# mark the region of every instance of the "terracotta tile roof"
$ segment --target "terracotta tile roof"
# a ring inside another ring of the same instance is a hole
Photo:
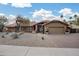
[[[27,25],[28,24],[21,24],[21,26],[34,26],[32,25],[37,24],[35,22],[31,22]],[[8,27],[14,27],[18,25],[15,23],[6,25],[4,26]]]
[[[16,23],[12,24],[9,24],[5,26],[7,27],[15,27],[16,25]]]
[[[36,22],[30,22],[30,26],[32,26],[36,24]]]
[[[41,24],[43,25],[50,22],[49,20],[45,20],[40,22],[34,24],[34,25]]]

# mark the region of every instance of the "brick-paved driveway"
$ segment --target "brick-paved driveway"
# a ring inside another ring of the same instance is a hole
[[[29,33],[25,33],[22,35],[18,37],[20,38],[16,39],[12,39],[8,37],[6,38],[1,38],[0,36],[0,44],[3,45],[14,45],[27,46],[35,46],[40,47],[38,46],[43,47],[55,47],[60,48],[58,47],[63,48],[79,48],[79,33],[73,34],[59,35],[50,35],[42,34],[38,33],[38,34]],[[43,40],[40,38],[44,37],[44,40]]]

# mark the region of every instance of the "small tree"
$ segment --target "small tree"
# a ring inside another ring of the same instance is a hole
[[[19,14],[16,18],[16,20],[23,20],[23,17],[20,15]]]
[[[7,18],[4,16],[0,16],[0,32],[2,32],[4,27],[4,23],[7,22]]]
[[[23,17],[19,15],[16,17],[16,21],[21,20],[21,21],[25,21],[25,23],[29,23],[30,22],[29,18],[27,18]]]
[[[4,16],[0,16],[0,23],[3,24],[6,22],[7,22],[7,18]]]
[[[16,30],[20,30],[19,29],[21,30],[21,27],[24,25],[28,25],[26,26],[30,25],[30,21],[29,18],[27,18],[23,17],[19,15],[16,17],[16,21],[17,25],[18,25],[20,26],[16,26]],[[18,21],[19,23],[20,24],[17,23]]]

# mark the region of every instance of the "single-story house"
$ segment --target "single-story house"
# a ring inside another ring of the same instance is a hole
[[[68,24],[64,22],[57,20],[51,20],[53,21],[49,21],[43,22],[45,21],[41,22],[40,22],[36,24],[33,26],[36,32],[38,33],[42,33],[55,34],[64,34],[66,32],[70,32],[70,29]]]

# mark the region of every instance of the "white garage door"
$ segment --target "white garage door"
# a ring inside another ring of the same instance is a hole
[[[64,28],[63,27],[61,28],[49,28],[48,31],[49,34],[64,34]]]

